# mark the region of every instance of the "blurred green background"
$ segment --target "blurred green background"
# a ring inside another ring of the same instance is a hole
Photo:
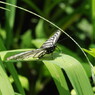
[[[51,21],[57,25],[61,28],[77,41],[82,48],[84,48],[88,49],[92,47],[95,47],[95,10],[94,5],[95,7],[95,1],[93,0],[6,0],[6,2],[28,9],[42,16]],[[45,21],[31,14],[19,9],[13,8],[15,7],[6,6],[2,4],[0,4],[0,6],[10,9],[10,11],[6,11],[2,9],[0,9],[0,39],[5,46],[6,50],[25,49],[35,48],[35,49],[40,47],[45,40],[49,38],[57,29],[52,25],[51,25]],[[18,62],[14,65],[22,81],[23,86],[27,95],[58,95],[58,92],[56,87],[47,69],[44,64],[43,65],[41,61],[36,61],[32,62]],[[72,56],[84,63],[86,63],[86,60],[83,54],[73,41],[64,34],[62,34],[59,40],[58,45],[59,48],[62,52]],[[66,75],[66,78],[68,82],[70,90],[72,90],[72,87]],[[93,58],[89,55],[90,60],[95,63]],[[0,49],[1,51],[5,50],[2,45]],[[84,64],[85,69],[88,69],[88,65]],[[88,76],[91,77],[91,76],[88,71]],[[11,81],[12,79],[9,73],[10,79]],[[16,92],[15,84],[13,83]]]

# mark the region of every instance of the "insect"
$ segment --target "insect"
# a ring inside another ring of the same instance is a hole
[[[49,54],[53,52],[55,50],[56,44],[61,34],[61,31],[60,30],[56,30],[58,31],[52,36],[44,43],[42,45],[39,49],[32,50],[24,52],[11,56],[6,59],[8,60],[15,59],[16,60],[25,59],[30,57],[39,58],[43,57],[45,54]]]

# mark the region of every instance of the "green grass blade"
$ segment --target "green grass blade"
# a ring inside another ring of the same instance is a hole
[[[1,47],[0,45],[0,51],[6,50],[5,49],[2,39],[0,37],[0,43]],[[4,69],[5,69],[4,64],[3,65],[1,61],[1,64],[3,68]],[[0,58],[2,61],[1,57],[2,55],[0,53]]]
[[[92,36],[93,38],[93,42],[95,39],[95,0],[91,0],[92,2],[92,18],[93,28],[93,32]]]
[[[37,12],[38,14],[43,15],[42,11],[35,5],[37,4],[33,4],[35,3],[31,0],[23,0],[23,2],[24,2]]]
[[[14,84],[15,83],[18,90],[22,95],[25,95],[24,89],[22,87],[20,80],[19,80],[17,72],[13,64],[11,63],[6,63],[8,69],[12,76],[14,80]]]
[[[85,49],[83,49],[85,52],[89,54],[95,58],[95,48],[90,48],[89,50]]]
[[[24,89],[22,87],[18,77],[18,75],[17,72],[13,64],[6,63],[6,66],[9,71],[11,74],[15,82],[17,88],[19,92],[23,95],[25,95]],[[5,48],[3,43],[2,40],[0,39],[0,45],[1,45],[0,50],[5,50]],[[2,61],[2,57],[4,57],[4,53],[6,54],[7,52],[6,53],[4,52],[3,54],[2,52],[0,52],[0,56]],[[4,66],[3,66],[4,67]],[[2,81],[1,82],[2,82]],[[5,94],[4,94],[5,95]],[[10,95],[11,95],[11,94]],[[12,95],[13,95],[13,94]]]
[[[59,68],[56,64],[52,64],[48,62],[49,63],[47,63],[43,61],[45,64],[45,65],[49,71],[53,79],[54,80],[58,90],[60,94],[61,95],[70,95],[70,94],[66,81],[64,76],[60,68],[60,66]]]
[[[58,54],[57,53],[55,57],[57,57],[53,60],[48,60],[43,62],[46,64],[50,64],[49,68],[50,67],[52,67],[52,64],[56,64],[62,68],[63,69],[64,69],[67,75],[71,82],[71,83],[75,90],[77,94],[78,95],[93,95],[92,89],[86,74],[85,71],[81,65],[77,60],[70,56],[64,54],[60,55]],[[59,55],[60,57],[57,56]]]
[[[15,91],[15,95],[21,95],[23,94],[16,93]]]
[[[50,0],[50,1],[45,0],[45,4],[44,4],[44,12],[45,14],[49,15],[51,10],[52,10],[58,3],[61,2],[61,0],[55,0],[55,1],[53,1],[53,2]],[[50,6],[48,7],[48,6]],[[51,2],[52,2],[52,3]]]
[[[5,49],[2,39],[0,37],[0,51],[6,50]]]
[[[1,64],[3,64],[0,58],[0,95],[14,95],[14,92],[10,82],[7,75],[6,74],[4,70],[5,69],[3,69]]]
[[[14,50],[4,51],[0,52],[2,62],[3,61],[7,61],[7,58],[11,56],[25,51],[31,50],[33,49],[17,49],[19,50]],[[25,59],[22,60],[18,60],[21,61],[26,61],[35,60],[32,58],[28,59],[24,60]],[[17,62],[17,60],[10,60],[7,62]]]
[[[40,20],[39,21],[39,22],[36,27],[35,31],[36,33],[36,37],[39,38],[45,38],[46,36],[43,25],[44,25],[44,21],[42,19]]]
[[[13,35],[12,31],[13,31],[14,22],[15,16],[15,7],[13,7],[6,5],[6,9],[9,9],[10,11],[11,12],[7,11],[6,12],[6,25],[5,23],[6,27],[5,25],[6,29],[6,34],[7,36],[6,40],[6,44],[7,48],[9,48],[12,42]],[[16,2],[18,1],[14,0],[8,0],[5,2],[16,5]]]

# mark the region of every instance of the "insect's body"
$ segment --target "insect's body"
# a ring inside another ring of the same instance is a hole
[[[49,54],[53,52],[55,50],[56,46],[56,44],[61,34],[61,31],[58,30],[57,32],[44,43],[43,42],[42,46],[38,49],[33,50],[20,53],[7,58],[7,60],[16,59],[16,60],[29,58],[30,57],[40,58],[44,56],[45,54]]]
[[[53,47],[45,48],[45,52],[45,53],[42,54],[38,57],[40,58],[44,56],[45,54],[49,54],[53,52],[55,50],[56,46],[51,46]],[[43,49],[44,51],[44,48],[42,48]],[[34,55],[34,57],[35,57],[35,56]]]
[[[45,49],[47,50],[46,53],[48,54],[52,53],[55,49],[56,47],[57,46],[53,46]]]

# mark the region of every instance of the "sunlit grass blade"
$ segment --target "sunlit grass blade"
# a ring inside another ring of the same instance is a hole
[[[16,93],[15,91],[15,95],[21,95],[23,94]]]
[[[52,60],[48,60],[42,61],[46,64],[47,64],[51,65],[47,68],[50,68],[47,70],[51,69],[52,65],[52,64],[56,64],[62,68],[63,69],[64,69],[71,83],[77,94],[78,95],[93,95],[92,89],[87,76],[85,72],[85,71],[81,65],[77,60],[70,56],[64,54],[58,55],[60,56],[59,58],[57,53],[54,58],[56,59]]]
[[[13,64],[7,63],[5,63],[5,64],[7,68],[11,74],[15,82],[17,88],[19,92],[23,95],[25,95],[24,89],[23,89],[19,80],[17,72]],[[1,44],[0,50],[6,50],[6,48],[5,48],[3,43],[1,39],[0,40],[0,46]],[[2,60],[3,57],[4,59],[4,53],[0,52],[0,56],[2,61],[5,59]],[[7,53],[6,51],[5,54]],[[14,95],[13,93],[12,95]],[[4,66],[3,65],[3,67],[4,67]],[[3,81],[3,80],[2,79],[2,81]],[[4,95],[5,95],[5,94],[4,93]],[[6,93],[6,95],[7,95],[7,94]],[[10,95],[11,95],[11,94],[10,93]]]
[[[18,90],[22,95],[25,95],[24,89],[23,89],[19,79],[18,76],[17,72],[13,64],[11,63],[6,63],[7,67],[13,78],[14,79],[14,83],[15,83]]]
[[[47,63],[43,61],[45,64],[45,65],[49,71],[53,79],[54,80],[58,90],[59,94],[61,95],[65,94],[63,95],[70,95],[70,91],[69,90],[64,76],[62,72],[60,66],[59,68],[56,64],[52,64],[48,62],[49,63]]]
[[[43,25],[44,25],[44,21],[43,20],[39,20],[39,22],[36,27],[36,32],[35,30],[36,34],[36,37],[39,38],[45,38],[46,36]]]
[[[26,59],[16,60],[12,59],[14,60],[7,60],[8,57],[21,53],[26,51],[33,50],[31,49],[16,49],[18,50],[14,50],[4,51],[0,52],[1,57],[2,61],[15,62],[19,61],[23,61],[36,60],[32,58],[33,57]]]
[[[3,64],[0,58],[0,95],[14,95],[14,91],[10,82],[7,75],[6,74],[4,70],[5,69],[3,69],[1,64]]]
[[[95,48],[90,48],[89,50],[85,49],[83,49],[85,52],[89,54],[95,58]]]

